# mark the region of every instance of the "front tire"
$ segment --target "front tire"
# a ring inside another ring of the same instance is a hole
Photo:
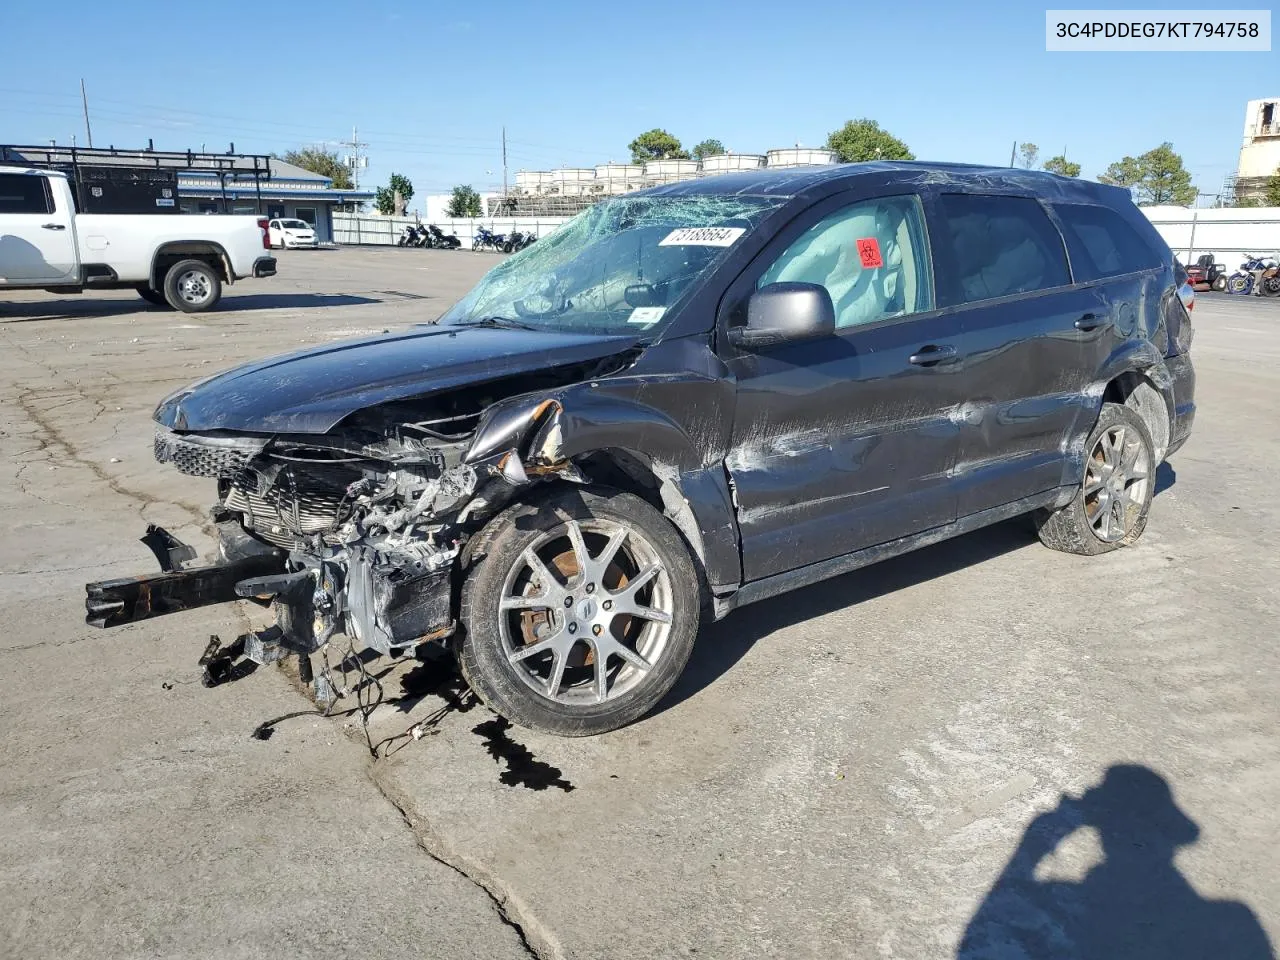
[[[1152,439],[1145,423],[1135,411],[1121,404],[1104,403],[1096,425],[1087,440],[1084,476],[1071,502],[1056,511],[1038,511],[1034,516],[1040,539],[1046,546],[1060,551],[1089,556],[1105,553],[1135,543],[1145,530],[1154,490],[1156,464]]]
[[[167,302],[176,309],[188,313],[201,312],[210,309],[219,302],[221,294],[221,280],[214,268],[203,261],[191,259],[178,262],[169,269],[164,279],[164,291]]]
[[[470,545],[461,605],[462,637],[457,653],[463,675],[478,696],[496,712],[517,724],[563,736],[587,736],[619,728],[644,715],[670,690],[686,666],[700,624],[700,582],[686,545],[672,524],[650,504],[630,493],[585,490],[576,487],[560,490],[536,503],[515,505],[496,517]]]

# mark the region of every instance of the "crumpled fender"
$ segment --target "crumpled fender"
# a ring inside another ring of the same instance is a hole
[[[611,377],[503,400],[487,409],[461,462],[473,465],[514,451],[528,476],[551,474],[570,467],[574,458],[604,450],[620,450],[644,464],[658,481],[665,510],[701,557],[711,585],[736,585],[742,579],[736,520],[723,463],[732,419],[732,385],[696,373],[669,375]]]

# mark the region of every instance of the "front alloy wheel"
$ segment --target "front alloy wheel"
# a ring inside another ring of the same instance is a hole
[[[699,581],[682,538],[668,520],[652,506],[635,495],[568,488],[540,503],[517,505],[493,520],[470,547],[471,560],[463,592],[462,615],[464,630],[458,658],[469,684],[495,711],[518,723],[564,735],[588,735],[620,727],[647,712],[678,678],[690,654],[699,619]]]
[[[633,689],[664,653],[673,617],[670,574],[652,545],[632,526],[605,520],[570,520],[537,538],[512,565],[499,600],[499,627],[507,660],[517,667],[517,675],[540,695],[562,703],[604,703]]]

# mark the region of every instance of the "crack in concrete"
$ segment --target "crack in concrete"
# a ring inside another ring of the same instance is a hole
[[[427,856],[461,876],[485,893],[491,902],[501,922],[512,928],[526,953],[536,960],[553,960],[562,956],[562,952],[549,932],[518,901],[502,882],[463,857],[447,850],[443,840],[426,825],[423,819],[411,814],[409,801],[386,782],[383,775],[371,764],[367,770],[369,779],[381,795],[393,806],[412,833],[419,847]]]
[[[143,513],[147,507],[159,502],[167,502],[192,516],[199,528],[207,533],[211,531],[209,518],[200,510],[179,501],[158,499],[127,487],[104,470],[100,464],[81,454],[78,447],[64,435],[52,421],[45,417],[45,412],[31,403],[32,393],[26,392],[17,397],[17,403],[29,420],[37,426],[50,442],[57,445],[74,464],[84,467],[113,492],[120,496],[137,504],[139,516],[144,519]],[[92,398],[84,397],[92,402]]]

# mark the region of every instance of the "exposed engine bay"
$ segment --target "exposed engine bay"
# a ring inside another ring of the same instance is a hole
[[[277,625],[243,638],[243,655],[260,664],[299,654],[305,681],[314,679],[308,657],[338,635],[349,638],[353,650],[395,655],[454,633],[455,562],[470,535],[524,484],[546,476],[585,481],[577,466],[555,454],[557,401],[547,398],[489,426],[483,442],[476,439],[483,412],[517,383],[467,388],[438,398],[385,404],[356,413],[327,434],[247,435],[229,431],[183,432],[156,425],[154,457],[184,474],[216,480],[218,500],[211,513],[219,538],[220,563],[206,568],[187,565],[196,552],[157,527],[142,539],[160,560],[162,574],[88,584],[88,623],[108,627],[213,603],[244,599],[272,605]],[[593,364],[553,369],[538,377],[518,377],[518,386],[556,386],[602,369]],[[317,698],[331,699],[334,691],[316,677]]]

